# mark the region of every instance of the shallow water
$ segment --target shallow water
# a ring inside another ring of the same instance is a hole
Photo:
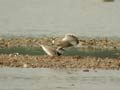
[[[80,36],[88,36],[92,37],[96,36],[105,37],[103,36],[112,37],[120,37],[120,24],[119,26],[120,20],[120,0],[114,0],[114,2],[103,2],[103,0],[74,0],[76,1],[70,0],[0,0],[0,36],[4,36],[5,35],[7,37],[12,35],[15,36],[32,36],[36,37],[44,35],[51,36],[49,35],[53,36],[62,35],[69,32],[74,33]]]
[[[20,68],[0,68],[0,90],[120,90],[120,71],[118,70],[97,70],[97,72],[92,70],[91,70],[88,72],[84,72],[81,70],[59,70],[40,68]]]
[[[76,56],[74,55],[80,56],[84,56],[97,57],[106,58],[104,57],[115,58],[119,57],[120,56],[116,54],[119,52],[120,52],[119,48],[118,50],[113,49],[113,50],[106,49],[100,50],[101,49],[92,50],[86,49],[88,50],[82,50],[78,48],[69,48],[68,50],[67,48],[63,54],[65,56]],[[34,47],[13,47],[9,48],[0,48],[0,54],[7,54],[18,53],[24,55],[46,55],[46,54],[41,48],[37,47],[36,48]]]

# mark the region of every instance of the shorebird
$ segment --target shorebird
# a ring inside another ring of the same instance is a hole
[[[77,45],[79,42],[78,38],[74,35],[72,34],[67,34],[63,37],[65,38],[62,38],[62,40],[58,42],[60,43],[56,44],[57,46],[62,48],[66,48]],[[52,43],[55,44],[55,40],[53,40]]]
[[[59,47],[59,48],[47,46],[48,45],[40,45],[47,55],[52,56],[58,56],[62,55],[62,54],[64,50],[63,48]]]

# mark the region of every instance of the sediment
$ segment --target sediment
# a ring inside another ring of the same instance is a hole
[[[44,38],[40,37],[42,38],[0,38],[0,47],[3,48],[18,47],[22,46],[27,47],[38,47],[40,42],[42,44],[52,45],[52,41],[53,39],[55,40],[55,44],[59,44],[58,43],[61,39],[63,37],[42,37]],[[79,44],[81,48],[84,48],[89,49],[87,48],[94,49],[98,49],[96,48],[103,49],[107,49],[105,48],[110,49],[115,49],[120,48],[120,41],[119,39],[115,40],[107,38],[103,38],[95,39],[96,38],[82,39],[80,37],[79,42],[80,42]]]
[[[106,58],[102,58],[88,57],[72,56],[58,56],[60,57],[56,56],[52,57],[46,56],[38,56],[22,55],[7,55],[3,54],[1,55],[0,56],[0,67],[14,67],[31,68],[66,68],[70,69],[68,68],[86,69],[120,69],[120,59],[118,58],[114,59]]]

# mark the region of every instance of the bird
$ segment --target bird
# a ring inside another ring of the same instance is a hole
[[[60,42],[56,44],[57,46],[62,48],[66,48],[78,45],[79,41],[78,37],[76,35],[72,34],[65,34],[65,36],[59,41]],[[52,43],[55,44],[55,40],[53,40]]]
[[[52,56],[59,56],[63,54],[64,50],[63,48],[59,47],[60,48],[56,47],[58,48],[46,45],[44,45],[40,44],[40,45],[47,55]]]

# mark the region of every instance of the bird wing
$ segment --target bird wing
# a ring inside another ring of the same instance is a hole
[[[66,41],[62,41],[56,45],[59,46],[62,48],[64,48],[68,47],[73,46],[70,42]]]
[[[65,42],[66,41],[67,41],[73,45],[75,45],[79,43],[79,41],[77,37],[73,35],[69,34],[71,35],[67,35],[61,40]]]
[[[46,45],[43,46],[45,47],[42,47],[45,52],[49,55],[51,56],[56,55],[56,48],[51,47]]]

